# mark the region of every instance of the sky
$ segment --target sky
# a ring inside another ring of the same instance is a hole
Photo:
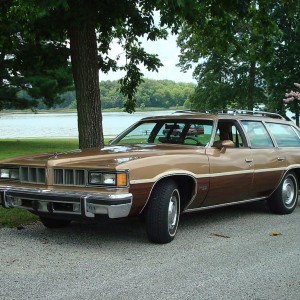
[[[167,40],[160,40],[153,42],[142,38],[142,45],[148,53],[153,54],[157,54],[161,61],[164,66],[159,68],[158,72],[148,72],[145,68],[141,67],[142,72],[145,78],[160,80],[161,79],[165,79],[172,80],[176,82],[189,82],[196,83],[195,79],[193,79],[192,74],[193,70],[189,70],[189,71],[185,73],[181,72],[179,67],[176,67],[176,64],[180,61],[178,56],[180,52],[176,44],[176,36],[170,34]],[[110,72],[107,74],[100,73],[100,81],[111,80],[117,80],[122,77],[122,73],[119,71],[117,72]],[[115,43],[113,45],[110,53],[110,57],[113,58],[122,53],[123,51],[119,45]]]

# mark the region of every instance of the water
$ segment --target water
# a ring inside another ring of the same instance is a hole
[[[53,137],[78,137],[77,118],[77,113],[61,113],[39,114],[8,114],[0,113],[0,138],[37,138],[46,137],[44,138]],[[147,112],[137,112],[133,114],[130,114],[122,112],[103,112],[103,131],[105,136],[115,136],[134,123],[144,117],[163,115],[168,115],[175,111],[151,111]]]

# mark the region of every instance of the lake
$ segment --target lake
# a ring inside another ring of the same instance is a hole
[[[43,138],[56,137],[78,137],[77,118],[77,113],[62,113],[18,114],[0,113],[0,138],[38,138],[45,137]],[[124,112],[103,112],[103,130],[105,136],[114,136],[121,132],[134,123],[144,117],[172,114],[174,111],[166,110],[168,111],[157,111],[137,112],[133,114],[129,114]]]

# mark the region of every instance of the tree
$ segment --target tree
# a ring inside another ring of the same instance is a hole
[[[273,13],[275,19],[276,25],[279,29],[281,34],[274,44],[274,52],[272,57],[266,65],[264,72],[264,75],[266,83],[266,91],[268,98],[266,104],[269,109],[285,114],[286,107],[297,115],[295,116],[299,116],[299,108],[296,101],[288,103],[286,106],[282,100],[282,96],[290,90],[291,82],[298,82],[300,75],[300,46],[300,25],[299,21],[300,17],[300,2],[295,0],[291,0],[287,1],[280,1],[274,6]],[[298,117],[296,117],[296,122],[298,122]]]
[[[70,51],[72,70],[76,93],[78,115],[79,143],[80,148],[90,148],[103,146],[102,120],[100,104],[99,81],[99,71],[104,72],[121,69],[127,73],[120,81],[120,91],[126,98],[125,107],[128,112],[133,112],[135,104],[134,94],[137,90],[137,86],[142,82],[142,74],[139,68],[139,64],[145,65],[148,70],[156,71],[161,64],[157,56],[146,53],[139,41],[140,37],[145,36],[150,40],[154,41],[159,38],[164,38],[167,32],[161,25],[172,26],[173,31],[177,30],[182,19],[193,20],[198,7],[212,6],[217,10],[245,10],[243,4],[249,2],[244,0],[237,4],[234,0],[219,4],[212,0],[195,1],[191,0],[146,0],[46,0],[42,1],[34,0],[10,0],[5,3],[12,20],[22,18],[22,26],[14,31],[18,41],[34,38],[34,42],[30,45],[54,45],[58,50],[57,57],[64,57],[63,53]],[[111,44],[116,39],[125,52],[126,64],[119,66],[118,61],[120,57],[112,58],[108,55]],[[156,25],[154,19],[154,13],[157,9],[161,11],[161,24]],[[11,47],[9,52],[4,52],[6,59],[10,54],[14,57],[19,55]],[[10,27],[6,36],[10,36],[13,29]]]
[[[7,108],[21,108],[34,107],[38,105],[37,99],[41,99],[49,107],[61,102],[58,94],[63,92],[72,86],[72,76],[69,62],[68,61],[69,52],[64,46],[50,41],[46,42],[40,41],[38,33],[31,29],[31,23],[26,19],[36,13],[35,9],[30,7],[26,8],[26,14],[22,9],[17,7],[17,1],[2,1],[0,9],[0,103],[0,109]]]
[[[185,23],[178,39],[178,43],[181,48],[180,66],[184,69],[189,68],[196,64],[194,75],[198,82],[198,86],[195,94],[191,100],[194,107],[203,109],[222,108],[236,106],[252,110],[256,103],[269,102],[270,94],[267,82],[266,70],[270,65],[276,55],[276,47],[282,40],[283,32],[278,23],[278,18],[283,16],[282,7],[288,9],[290,15],[297,23],[298,17],[296,1],[273,1],[259,0],[251,1],[242,15],[226,10],[216,13],[212,7],[204,8],[198,15],[197,22],[191,23]],[[282,72],[279,76],[283,76]]]
[[[285,94],[285,96],[286,98],[282,100],[286,103],[288,103],[292,101],[296,100],[300,101],[300,92],[298,92],[290,91],[290,92]],[[300,88],[300,84],[298,83],[294,83],[294,85],[298,88]]]
[[[299,126],[299,102],[297,101],[300,101],[300,92],[296,91],[290,91],[290,92],[285,94],[286,99],[285,97],[283,100],[285,103],[289,103],[293,102],[295,110],[294,111],[295,113],[296,125]],[[294,83],[294,85],[298,88],[300,88],[300,84],[298,83]]]
[[[64,51],[71,56],[72,70],[76,93],[78,115],[79,143],[80,148],[91,148],[103,145],[102,120],[99,87],[99,71],[106,72],[120,68],[127,73],[121,81],[121,92],[127,96],[126,109],[131,113],[134,109],[134,101],[133,96],[138,85],[142,80],[142,74],[139,70],[138,65],[143,64],[150,70],[156,70],[161,64],[156,55],[147,54],[139,42],[139,38],[146,34],[148,39],[155,40],[166,36],[166,31],[155,25],[153,15],[155,8],[156,1],[144,1],[140,0],[132,1],[118,0],[114,1],[102,0],[58,0],[54,1],[22,0],[12,0],[7,2],[7,11],[12,19],[23,17],[24,25],[16,31],[18,41],[34,38],[32,45],[54,45],[60,49],[60,53],[57,53],[57,59],[63,58],[68,61],[63,55]],[[124,50],[126,58],[125,65],[118,67],[117,62],[118,58],[114,59],[108,56],[111,43],[116,38]],[[6,58],[10,55],[18,58],[18,54],[11,50],[3,52]],[[5,36],[10,36],[12,32],[11,28]],[[52,89],[51,81],[46,85]],[[48,66],[47,70],[51,70],[51,66]]]

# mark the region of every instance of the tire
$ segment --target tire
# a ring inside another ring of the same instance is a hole
[[[169,180],[164,180],[158,183],[153,190],[147,205],[145,217],[147,234],[150,241],[156,243],[163,244],[171,242],[174,238],[176,234],[179,220],[180,210],[180,194],[178,188],[176,184],[172,179],[167,179]]]
[[[295,172],[288,172],[283,178],[281,183],[274,193],[271,196],[268,200],[268,202],[271,212],[278,214],[289,214],[293,212],[297,204],[298,200],[298,181]]]
[[[40,220],[45,227],[50,228],[62,228],[67,227],[70,223],[72,221],[68,220],[55,219],[53,218],[43,217],[39,216]]]

